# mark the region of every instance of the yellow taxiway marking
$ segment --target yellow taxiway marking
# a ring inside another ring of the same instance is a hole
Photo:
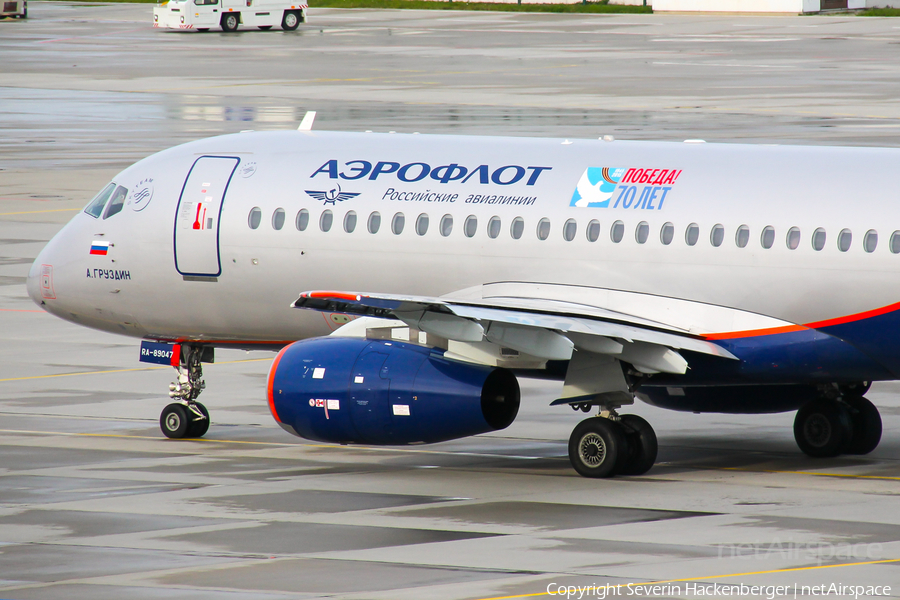
[[[723,574],[707,576],[665,580],[642,583],[622,584],[616,584],[616,588],[641,588],[666,584],[748,576],[793,572],[828,569],[900,562],[899,558],[860,562],[787,568],[770,570]],[[531,597],[564,595],[566,594],[555,594],[548,591],[499,597],[483,598],[478,600],[507,600]]]
[[[799,471],[775,470],[735,468],[726,467],[713,468],[716,470],[737,471],[741,472],[760,473],[785,474],[800,475],[823,477],[830,477],[881,480],[900,481],[900,477],[873,475],[863,475],[839,473]]]
[[[70,209],[53,209],[33,211],[14,212],[0,213],[0,216],[23,215],[28,214],[48,213],[55,212],[75,211],[82,210],[79,208],[72,208]]]
[[[325,449],[337,451],[365,451],[391,453],[402,453],[449,456],[463,456],[505,459],[536,460],[544,457],[538,456],[532,456],[450,451],[430,450],[414,448],[380,447],[357,445],[319,444],[296,442],[292,443],[282,442],[268,442],[222,439],[197,438],[169,439],[164,437],[117,434],[109,434],[74,432],[41,431],[36,430],[0,429],[0,433],[51,436],[84,437],[109,438],[162,441],[167,443],[190,442],[198,442],[212,444],[235,444],[258,445]]]
[[[91,433],[24,430],[0,429],[1,433],[54,436],[85,437],[112,438],[144,440],[167,441],[167,438],[152,436],[144,436],[117,434],[103,434]],[[295,446],[299,445],[308,446],[314,446],[307,444],[296,444],[273,442],[241,441],[237,440],[223,440],[200,438],[188,438],[181,440],[172,440],[176,441],[239,444],[244,444],[278,446]]]
[[[40,379],[74,376],[87,375],[96,375],[155,370],[173,368],[165,364],[158,366],[100,371],[84,372],[77,372],[13,378],[0,379],[0,382],[5,382]],[[220,365],[264,361],[270,361],[274,358],[267,358],[247,359],[214,363],[208,363],[211,365]]]

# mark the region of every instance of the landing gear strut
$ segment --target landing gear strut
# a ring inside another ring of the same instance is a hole
[[[833,457],[843,454],[867,454],[876,448],[880,440],[882,432],[882,422],[877,408],[867,399],[862,396],[868,389],[868,385],[864,383],[855,385],[837,386],[837,394],[829,394],[824,397],[810,402],[800,408],[795,418],[794,427],[795,440],[802,451],[811,457]]]
[[[205,406],[195,400],[205,388],[205,382],[202,378],[202,367],[201,360],[209,349],[202,346],[183,344],[181,348],[181,356],[179,365],[176,369],[178,374],[177,380],[169,385],[169,395],[175,402],[165,407],[160,415],[160,427],[164,435],[173,439],[202,437],[209,429],[209,413]]]
[[[641,475],[650,470],[656,460],[658,449],[657,439],[654,431],[648,422],[638,415],[617,415],[614,408],[607,407],[596,416],[583,421],[576,426],[569,439],[568,452],[571,464],[581,476],[596,478],[604,478],[616,475]],[[583,405],[572,405],[575,410],[583,409]]]

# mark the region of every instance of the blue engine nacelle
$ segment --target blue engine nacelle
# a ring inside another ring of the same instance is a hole
[[[440,351],[402,342],[335,337],[302,340],[284,348],[273,363],[268,378],[269,407],[274,417],[287,431],[306,439],[329,442],[392,445],[439,442],[506,428],[516,417],[521,399],[516,377],[508,370],[445,360]]]

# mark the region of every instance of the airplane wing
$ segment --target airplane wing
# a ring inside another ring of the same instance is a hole
[[[441,297],[434,297],[346,292],[310,291],[301,294],[293,307],[401,321],[409,327],[460,343],[476,345],[487,342],[545,360],[568,360],[575,349],[612,356],[633,364],[643,372],[686,373],[687,361],[677,352],[683,350],[736,360],[729,351],[706,338],[708,334],[731,330],[762,329],[790,325],[784,321],[727,308],[671,298],[605,290],[578,288],[505,282],[479,286]],[[626,312],[626,304],[634,309]]]

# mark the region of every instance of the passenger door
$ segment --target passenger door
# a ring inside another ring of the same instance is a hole
[[[222,208],[231,178],[240,160],[235,157],[204,156],[196,160],[187,177],[176,210],[174,237],[175,267],[182,276],[217,277],[221,274],[221,264],[219,252],[219,233]]]

